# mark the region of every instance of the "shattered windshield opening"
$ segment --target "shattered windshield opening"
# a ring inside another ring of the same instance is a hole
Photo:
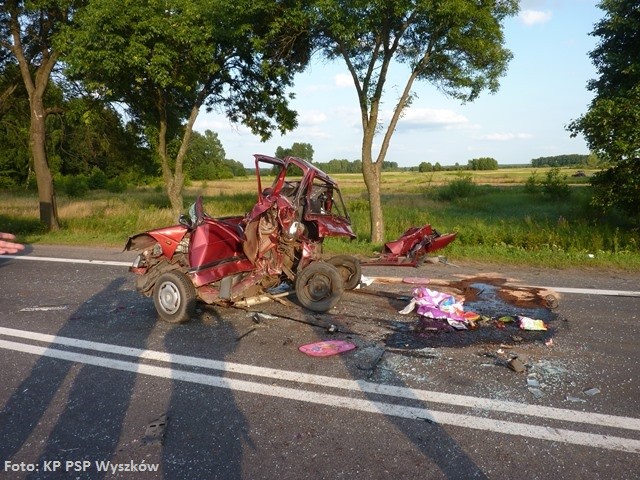
[[[309,196],[309,205],[310,213],[325,215],[331,215],[349,218],[340,192],[336,185],[322,181],[316,177],[313,182]]]

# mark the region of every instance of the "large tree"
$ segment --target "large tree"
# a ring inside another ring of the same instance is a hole
[[[52,72],[59,58],[59,53],[53,46],[53,40],[59,28],[68,22],[71,17],[76,3],[72,0],[5,0],[4,6],[0,11],[0,47],[2,62],[15,62],[19,67],[21,78],[28,94],[30,111],[29,145],[37,180],[40,214],[40,220],[50,229],[59,229],[59,223],[52,177],[48,162],[46,144],[46,118],[53,111],[57,110],[56,106],[47,106],[44,101]]]
[[[348,68],[357,92],[363,132],[362,147],[362,173],[368,190],[371,215],[371,241],[378,243],[384,241],[384,227],[380,193],[381,171],[391,138],[404,111],[413,101],[412,89],[416,81],[425,81],[434,84],[444,93],[462,101],[473,101],[485,88],[494,93],[499,87],[498,80],[505,72],[512,53],[505,49],[502,21],[518,11],[518,1],[512,0],[476,1],[471,0],[317,0],[319,47],[328,59],[342,59]],[[394,99],[393,113],[384,130],[380,111],[390,68],[404,63],[408,68],[407,80],[398,98]],[[374,136],[382,129],[384,133],[378,153],[373,152]]]
[[[293,77],[307,62],[309,49],[306,33],[297,20],[304,20],[295,8],[296,0],[273,2],[268,0],[144,0],[117,2],[111,0],[93,0],[75,17],[76,28],[68,30],[63,46],[69,75],[83,81],[102,98],[124,104],[130,117],[146,129],[148,143],[154,147],[161,166],[168,196],[174,211],[181,211],[186,158],[195,121],[202,106],[214,107],[224,111],[232,122],[243,123],[266,140],[277,127],[282,133],[296,126],[295,113],[288,108],[287,88],[291,85]],[[175,155],[171,154],[170,144],[177,138],[180,145]]]
[[[573,137],[582,134],[591,150],[611,165],[609,169],[597,174],[592,182],[595,188],[594,204],[606,208],[617,206],[637,217],[640,210],[640,126],[640,6],[636,0],[604,0],[598,5],[605,13],[604,18],[596,24],[592,34],[601,39],[590,55],[600,77],[589,82],[587,88],[595,94],[586,114],[571,122],[568,127]]]

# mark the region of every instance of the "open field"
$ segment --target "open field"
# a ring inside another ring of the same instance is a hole
[[[570,177],[574,170],[564,169],[571,191],[569,198],[555,200],[524,186],[535,170],[538,181],[544,178],[546,169],[511,168],[496,171],[419,173],[415,172],[395,172],[383,174],[383,198],[386,238],[390,240],[397,237],[410,226],[430,223],[441,232],[456,231],[459,238],[441,253],[453,262],[460,259],[487,262],[550,266],[586,266],[640,270],[640,243],[638,230],[625,223],[625,219],[614,215],[603,217],[595,216],[589,208],[588,177]],[[132,233],[176,223],[161,187],[131,189],[122,194],[94,191],[79,199],[58,195],[58,206],[62,227],[61,231],[45,233],[38,221],[37,193],[24,191],[0,191],[0,231],[15,232],[23,242],[36,243],[121,246]],[[256,200],[255,179],[250,177],[195,183],[185,189],[185,205],[190,204],[197,195],[205,195],[205,209],[213,216],[238,215],[246,213]],[[341,187],[358,237],[353,243],[330,238],[325,245],[328,252],[340,251],[367,256],[373,255],[382,246],[369,243],[369,214],[366,190],[360,174],[334,174]]]

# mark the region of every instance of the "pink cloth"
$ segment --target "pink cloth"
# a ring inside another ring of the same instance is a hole
[[[453,327],[457,329],[467,329],[467,320],[464,315],[463,300],[458,301],[451,295],[436,291],[423,287],[418,287],[413,290],[413,298],[408,306],[399,313],[405,314],[411,312],[417,307],[417,313],[422,316],[429,318],[440,319],[444,319]]]

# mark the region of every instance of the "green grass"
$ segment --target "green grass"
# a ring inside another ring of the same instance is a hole
[[[589,207],[590,191],[582,178],[571,180],[569,199],[555,200],[542,194],[528,192],[524,185],[533,169],[506,169],[490,173],[472,172],[471,176],[457,172],[413,173],[393,173],[383,175],[383,203],[386,239],[398,238],[409,227],[429,223],[440,232],[458,232],[457,240],[440,253],[454,263],[458,260],[554,267],[579,267],[586,266],[640,271],[640,244],[638,228],[625,223],[624,217],[595,215]],[[165,196],[160,189],[145,188],[115,194],[104,191],[91,192],[86,198],[76,199],[58,195],[58,207],[62,228],[55,232],[45,232],[38,220],[38,201],[35,193],[22,191],[0,192],[0,230],[16,233],[21,242],[122,247],[131,234],[176,223]],[[334,176],[341,186],[358,238],[352,241],[331,238],[326,241],[325,250],[332,253],[341,252],[371,256],[383,246],[369,243],[370,219],[366,192],[360,174],[341,174]],[[190,186],[184,191],[185,207],[199,194],[205,195],[205,210],[212,216],[242,215],[252,207],[256,198],[255,180],[250,178],[213,181]],[[539,168],[536,175],[542,180],[545,174]]]

